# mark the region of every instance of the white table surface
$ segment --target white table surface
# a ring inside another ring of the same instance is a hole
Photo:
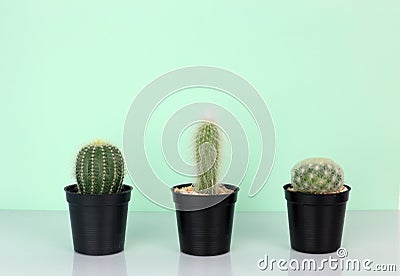
[[[94,257],[74,253],[73,248],[68,211],[12,211],[2,210],[0,214],[0,275],[46,275],[59,276],[64,275],[81,276],[102,275],[106,276],[147,275],[205,275],[209,276],[240,275],[330,275],[400,275],[399,246],[399,211],[347,211],[342,246],[348,250],[348,258],[370,259],[376,264],[395,264],[398,272],[374,272],[333,271],[328,268],[321,272],[278,271],[276,266],[272,272],[269,268],[263,271],[257,267],[257,261],[267,254],[269,258],[290,260],[294,259],[313,258],[317,261],[330,256],[338,258],[336,253],[323,255],[312,255],[299,253],[290,249],[288,231],[287,217],[285,212],[254,213],[236,213],[234,224],[231,252],[217,257],[192,257],[179,252],[175,214],[171,212],[158,213],[130,212],[128,219],[128,226],[124,252],[108,256]]]

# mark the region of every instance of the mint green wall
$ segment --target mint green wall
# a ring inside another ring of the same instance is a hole
[[[275,164],[268,183],[255,198],[247,198],[244,185],[237,208],[244,211],[286,210],[282,186],[289,181],[289,171],[295,162],[310,156],[328,156],[340,163],[345,170],[346,180],[353,188],[349,209],[397,209],[399,196],[400,116],[400,35],[400,1],[321,1],[317,0],[299,1],[141,1],[52,1],[0,1],[0,29],[1,153],[0,209],[67,209],[63,187],[73,181],[73,161],[78,147],[100,136],[121,147],[125,115],[136,93],[145,85],[159,75],[175,68],[192,65],[208,65],[221,67],[240,74],[260,90],[268,105],[276,126],[276,155]],[[135,191],[130,210],[161,210]],[[219,101],[227,105],[231,100],[214,93],[194,93],[193,99]],[[245,125],[250,117],[237,105],[231,109]],[[177,97],[177,101],[169,103],[168,109],[180,108],[183,101]],[[184,182],[172,175],[171,185]],[[172,173],[165,165],[163,175]],[[249,136],[257,133],[250,126]]]

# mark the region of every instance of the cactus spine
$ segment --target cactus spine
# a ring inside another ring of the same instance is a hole
[[[100,140],[85,146],[77,153],[75,168],[75,174],[78,185],[78,192],[82,194],[106,194],[117,193],[121,191],[123,178],[124,178],[124,160],[120,150],[116,147]]]
[[[205,121],[198,127],[195,137],[195,158],[197,169],[197,179],[193,189],[197,192],[208,194],[217,194],[219,186],[217,182],[218,180],[218,172],[220,160],[220,156],[221,148],[220,150],[221,138],[219,128],[213,122]]]
[[[344,173],[341,167],[336,163],[330,159],[324,158],[309,158],[311,159],[306,159],[296,164],[291,171],[291,182],[294,191],[317,194],[325,194],[337,192],[341,190],[344,184]]]

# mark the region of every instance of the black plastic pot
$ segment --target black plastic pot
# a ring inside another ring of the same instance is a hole
[[[232,185],[224,185],[224,186],[235,191],[230,194],[224,195],[190,195],[173,192],[175,188],[180,188],[192,184],[184,184],[172,187],[173,197],[175,204],[180,247],[181,252],[192,255],[201,256],[213,256],[223,254],[229,252],[230,248],[234,213],[234,208],[239,188]]]
[[[132,187],[127,185],[123,185],[122,192],[115,194],[106,194],[98,195],[78,194],[77,185],[69,185],[64,188],[69,206],[70,218],[73,238],[74,250],[79,253],[90,255],[107,255],[121,252],[124,248],[128,205],[131,195]]]
[[[320,254],[333,252],[340,248],[341,244],[342,235],[345,216],[346,206],[349,196],[350,187],[346,185],[347,191],[335,194],[314,194],[290,191],[291,184],[287,184],[283,186],[287,203],[288,216],[290,235],[291,247],[295,250],[302,252],[309,253]]]

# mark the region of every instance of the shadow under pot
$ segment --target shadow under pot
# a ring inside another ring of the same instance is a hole
[[[234,191],[228,194],[210,195],[193,195],[175,192],[175,188],[180,188],[192,185],[190,184],[183,184],[172,187],[173,198],[175,205],[180,247],[181,252],[192,255],[201,256],[213,256],[223,254],[230,251],[234,212],[235,204],[237,200],[238,187],[231,185],[223,184],[227,188]]]
[[[76,184],[67,186],[64,189],[66,193],[66,198],[69,204],[69,209],[74,249],[76,252],[88,255],[107,255],[121,252],[124,248],[127,216],[128,210],[128,203],[130,200],[132,187],[128,185],[123,185],[121,192],[113,194],[78,194],[78,188]]]
[[[347,190],[339,193],[329,194],[315,194],[292,191],[288,189],[292,187],[291,183],[283,186],[287,203],[287,207],[289,226],[291,247],[295,250],[306,253],[320,254],[333,252],[339,249],[341,245],[342,236],[345,216],[346,206],[351,188],[345,184]]]

